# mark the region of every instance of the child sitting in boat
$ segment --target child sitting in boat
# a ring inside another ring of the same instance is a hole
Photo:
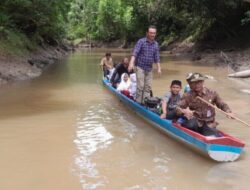
[[[163,112],[160,117],[163,119],[177,119],[177,115],[175,109],[178,103],[181,99],[181,95],[182,96],[180,92],[182,88],[182,84],[181,81],[177,80],[173,80],[171,83],[170,88],[170,92],[167,92],[165,96],[162,99],[162,112]]]
[[[131,84],[129,87],[130,96],[135,100],[136,94],[137,83],[136,82],[136,75],[137,74],[134,73],[130,74],[130,78]]]
[[[121,81],[118,85],[117,90],[118,91],[125,94],[126,92],[126,96],[128,94],[129,96],[129,90],[131,83],[129,77],[127,73],[123,73],[121,77]]]

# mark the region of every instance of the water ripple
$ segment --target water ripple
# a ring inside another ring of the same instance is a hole
[[[91,190],[107,184],[107,179],[100,175],[95,163],[91,162],[90,156],[94,154],[97,150],[101,149],[106,148],[112,143],[113,137],[107,130],[106,127],[111,121],[111,118],[107,117],[107,110],[102,109],[101,104],[96,106],[91,106],[88,111],[84,114],[78,114],[76,126],[77,128],[76,132],[76,136],[74,142],[76,146],[79,151],[79,155],[75,155],[75,162],[76,168],[74,172],[78,174],[80,179],[80,182],[84,190],[85,189]]]

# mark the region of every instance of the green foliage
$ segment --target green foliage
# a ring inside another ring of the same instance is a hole
[[[11,55],[23,56],[27,54],[30,50],[33,50],[37,48],[36,42],[31,40],[25,35],[24,34],[17,31],[6,30],[6,38],[0,39],[0,52],[4,52]]]
[[[97,35],[98,38],[107,41],[109,41],[121,38],[125,36],[125,32],[128,27],[129,22],[130,23],[131,18],[130,11],[131,13],[131,8],[125,9],[120,0],[103,0],[99,2],[97,23],[98,28]]]
[[[250,18],[250,3],[242,0],[140,0],[0,0],[0,40],[7,39],[14,32],[27,37],[32,41],[40,43],[47,43],[56,42],[66,37],[71,40],[77,39],[81,38],[85,40],[99,40],[108,42],[121,39],[127,41],[134,41],[145,34],[147,27],[152,24],[158,28],[158,40],[167,44],[178,39],[187,39],[190,41],[196,41],[206,39],[210,39],[215,40],[236,37],[240,32],[249,28]]]
[[[14,31],[18,31],[22,33],[31,38],[36,36],[38,40],[43,39],[46,41],[48,39],[59,39],[63,36],[65,32],[64,28],[64,24],[66,20],[67,11],[68,7],[68,2],[71,0],[35,0],[37,1],[29,0],[1,0],[0,5],[0,21],[2,27],[7,28]]]
[[[241,24],[244,25],[249,25],[250,23],[250,11],[248,11],[245,13],[245,17],[241,20]]]

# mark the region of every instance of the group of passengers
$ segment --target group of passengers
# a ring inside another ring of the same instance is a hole
[[[114,88],[115,88],[120,92],[132,99],[135,99],[136,93],[136,75],[133,71],[129,72],[128,73],[129,60],[127,57],[123,58],[122,62],[118,64],[113,63],[112,56],[111,58],[111,53],[106,53],[105,57],[103,58],[102,59],[100,64],[102,68],[104,75],[110,82]],[[106,63],[110,63],[109,64],[107,67]]]
[[[173,80],[170,86],[170,91],[161,99],[161,106],[162,110],[160,114],[158,113],[162,119],[169,119],[178,121],[185,127],[206,136],[219,136],[219,134],[215,127],[219,124],[215,121],[215,108],[201,100],[202,99],[211,104],[216,106],[225,112],[230,118],[234,118],[234,115],[228,106],[220,97],[217,92],[207,88],[204,85],[204,80],[208,77],[196,72],[194,73],[189,73],[186,78],[189,87],[183,95],[181,94],[182,84],[180,80]],[[156,28],[153,26],[149,26],[145,37],[138,40],[133,50],[130,62],[128,58],[124,58],[120,64],[114,66],[110,53],[106,53],[106,56],[102,59],[101,64],[105,77],[109,79],[113,87],[138,103],[145,106],[146,101],[152,94],[151,86],[152,84],[152,70],[154,62],[157,66],[157,70],[158,74],[161,74],[161,70],[158,44],[155,40],[156,32]]]
[[[188,73],[186,80],[188,84],[188,88],[189,89],[185,88],[183,96],[181,92],[182,88],[182,82],[179,80],[173,80],[171,83],[169,92],[164,95],[161,100],[161,109],[160,118],[178,121],[185,127],[197,132],[206,136],[210,136],[212,135],[219,136],[215,126],[219,124],[215,121],[215,112],[214,108],[206,104],[201,102],[201,100],[197,99],[196,96],[202,97],[202,98],[215,105],[224,111],[232,114],[230,109],[226,103],[219,97],[218,93],[205,87],[204,84],[205,76],[199,73]],[[136,96],[136,74],[133,72],[128,72],[128,65],[129,61],[128,58],[124,58],[122,62],[114,67],[111,63],[110,67],[105,66],[101,63],[103,67],[104,74],[110,81],[113,87],[114,87],[120,92],[132,99],[135,100]],[[107,71],[104,70],[108,67]],[[112,55],[109,52],[108,55]],[[109,59],[113,60],[111,57]]]

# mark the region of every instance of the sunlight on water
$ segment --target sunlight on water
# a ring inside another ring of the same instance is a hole
[[[93,106],[84,114],[78,114],[77,123],[76,138],[74,142],[76,146],[79,151],[79,155],[75,155],[75,163],[78,171],[74,171],[79,174],[80,179],[80,183],[82,184],[83,189],[95,189],[100,186],[102,186],[107,183],[105,177],[100,176],[97,168],[95,163],[91,160],[90,156],[100,149],[107,148],[112,142],[113,136],[106,130],[105,126],[105,122],[103,123],[98,122],[103,116],[104,109],[103,111],[100,106]],[[105,120],[110,122],[110,118],[106,117]]]

